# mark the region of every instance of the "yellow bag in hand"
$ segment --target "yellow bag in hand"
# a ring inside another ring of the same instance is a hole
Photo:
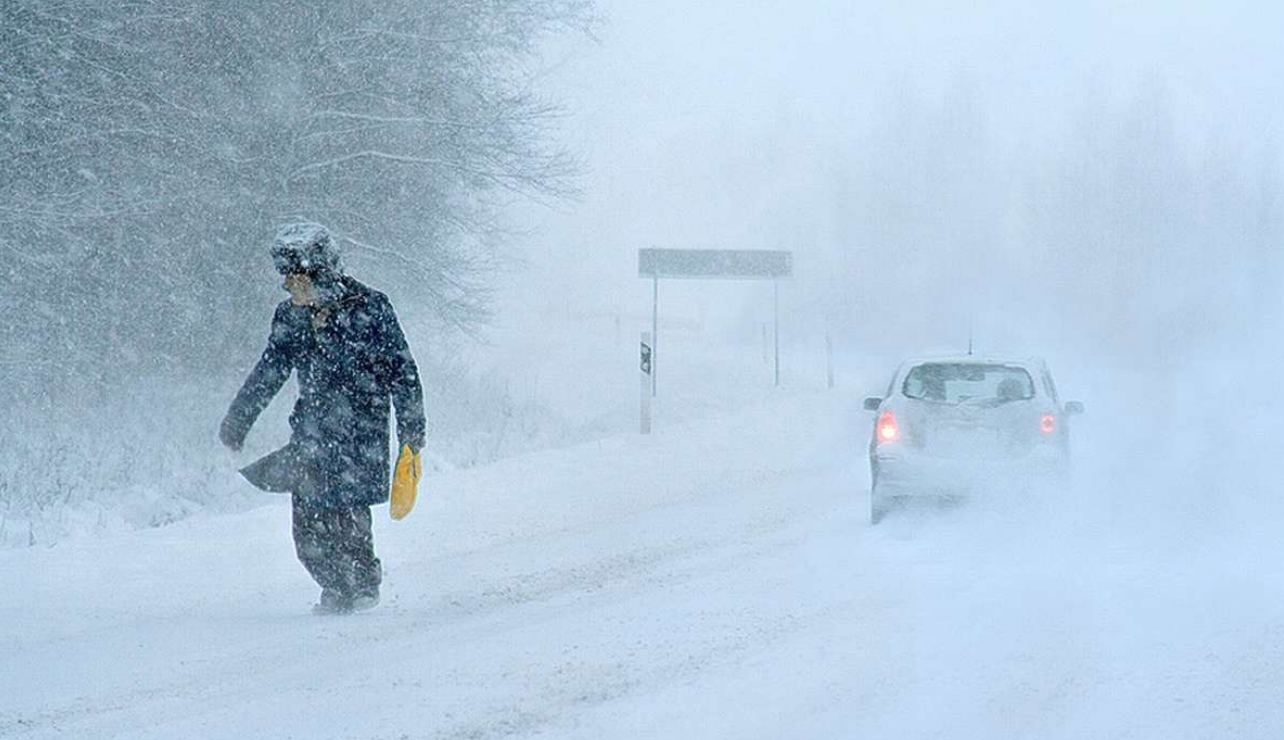
[[[390,513],[394,520],[401,520],[410,513],[416,501],[418,484],[422,476],[421,454],[413,451],[408,445],[403,445],[395,467],[390,498]]]

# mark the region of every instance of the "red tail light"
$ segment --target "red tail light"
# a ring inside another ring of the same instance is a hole
[[[891,410],[887,409],[880,414],[876,427],[877,440],[880,444],[885,443],[893,442],[899,439],[899,430],[895,416]]]
[[[1055,432],[1056,428],[1056,417],[1051,413],[1046,413],[1042,415],[1040,422],[1040,431],[1044,434],[1051,434]]]

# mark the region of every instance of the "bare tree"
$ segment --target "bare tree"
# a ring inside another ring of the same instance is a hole
[[[0,368],[108,377],[123,366],[197,364],[247,340],[242,310],[263,300],[264,243],[277,223],[302,216],[325,221],[337,231],[358,263],[402,280],[402,294],[415,296],[444,324],[467,329],[483,318],[498,204],[510,197],[559,197],[571,192],[576,162],[549,143],[559,110],[535,95],[532,70],[540,42],[554,32],[588,30],[593,22],[589,0],[397,0],[393,2],[195,0],[14,0],[0,6],[0,226],[0,299],[7,314],[25,319],[0,326]]]

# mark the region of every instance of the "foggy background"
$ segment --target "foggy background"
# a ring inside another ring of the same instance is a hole
[[[211,432],[260,348],[272,304],[283,296],[264,252],[278,222],[306,216],[327,222],[342,236],[349,271],[394,298],[428,382],[430,429],[442,465],[470,465],[526,450],[630,431],[636,416],[635,337],[649,325],[650,283],[635,277],[638,247],[793,249],[796,278],[781,285],[782,369],[787,388],[821,383],[823,334],[834,340],[842,400],[877,391],[902,355],[963,351],[971,331],[979,351],[1046,354],[1067,395],[1087,401],[1129,383],[1174,424],[1180,399],[1214,408],[1181,412],[1233,424],[1216,392],[1269,375],[1279,314],[1284,65],[1274,37],[1282,12],[1266,3],[986,5],[923,3],[904,10],[849,3],[513,2],[509,4],[323,4],[305,12],[285,1],[249,13],[240,4],[104,7],[88,2],[6,4],[4,82],[1,244],[6,254],[3,344],[8,491],[30,519],[60,502],[157,496],[152,480],[174,481],[187,493],[143,505],[143,523],[164,522],[211,503],[244,498]],[[682,384],[681,375],[745,374],[724,386],[731,404],[746,384],[770,391],[760,358],[772,291],[765,283],[662,283],[659,368],[674,413],[719,391],[719,383]],[[46,483],[62,449],[94,449],[92,477],[69,470]],[[351,155],[375,149],[418,160],[408,167]],[[729,360],[685,352],[683,343],[725,347]],[[1152,413],[1134,405],[1110,416],[1129,424]],[[258,429],[280,422],[288,401],[278,401]],[[407,27],[453,32],[440,36],[397,33]],[[361,115],[331,120],[344,104]]]
[[[797,278],[786,290],[793,337],[828,322],[851,349],[896,353],[964,349],[970,322],[982,349],[1073,350],[1125,363],[1170,363],[1213,348],[1224,350],[1274,335],[1280,303],[1282,61],[1274,36],[1282,12],[1267,3],[985,3],[921,3],[905,9],[862,3],[606,3],[600,45],[552,51],[550,87],[573,103],[565,129],[590,163],[582,201],[543,218],[531,251],[534,270],[560,286],[555,297],[591,309],[615,300],[636,311],[649,307],[649,285],[630,282],[638,246],[794,249]],[[705,300],[673,288],[745,335],[764,293],[702,286]],[[563,259],[574,259],[575,277],[562,272]]]

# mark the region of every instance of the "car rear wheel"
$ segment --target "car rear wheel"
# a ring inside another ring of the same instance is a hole
[[[871,526],[879,524],[890,509],[890,503],[880,492],[876,476],[871,485],[870,494],[870,500],[869,521]]]

